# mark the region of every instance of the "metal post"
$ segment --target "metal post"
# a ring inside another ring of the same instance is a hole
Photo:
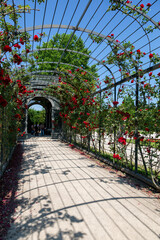
[[[54,138],[54,132],[55,132],[54,128],[55,126],[54,122],[55,118],[54,109],[52,106],[52,110],[51,114],[52,118],[51,116],[52,122],[51,126],[52,124],[51,129],[51,137]]]
[[[27,138],[28,132],[28,109],[26,109],[25,112],[25,132]]]
[[[114,126],[114,155],[116,152],[116,126]],[[116,101],[116,85],[114,85],[114,101]],[[113,106],[116,107],[116,105]]]
[[[101,93],[100,91],[100,109],[99,114],[100,112],[99,125],[99,154],[101,150],[101,119],[102,121],[101,116],[101,96],[102,98]]]
[[[88,153],[90,150],[90,133],[88,136]]]
[[[138,136],[138,109],[139,93],[139,78],[137,74],[136,81],[136,93],[135,91],[136,97],[136,99],[135,106],[136,104],[135,109],[135,138],[136,136],[135,145],[135,172],[137,172],[138,168],[138,147],[139,143]]]
[[[72,140],[72,128],[70,126],[70,140],[69,140],[71,144]]]

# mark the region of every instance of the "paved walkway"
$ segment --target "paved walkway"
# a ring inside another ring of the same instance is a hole
[[[160,239],[160,203],[156,194],[147,193],[144,189],[138,189],[139,185],[129,178],[109,167],[105,169],[98,165],[96,161],[88,158],[83,154],[76,150],[72,149],[66,144],[47,138],[37,137],[33,137],[24,142],[25,153],[23,158],[25,158],[21,175],[17,197],[19,203],[14,216],[15,220],[12,225],[8,233],[7,240],[18,240],[22,239],[33,240],[59,240],[63,239],[68,240],[70,239],[75,240],[108,240],[112,239],[123,240],[151,240]]]

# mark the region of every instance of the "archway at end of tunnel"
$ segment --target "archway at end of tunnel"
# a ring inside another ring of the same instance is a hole
[[[27,135],[40,136],[50,136],[53,138],[57,138],[60,133],[61,133],[62,125],[61,119],[59,116],[59,104],[57,100],[58,99],[52,98],[39,96],[35,96],[35,97],[28,99],[27,99],[26,103],[28,107],[28,109],[26,109],[25,126],[25,131]]]

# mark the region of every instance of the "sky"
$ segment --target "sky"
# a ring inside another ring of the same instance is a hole
[[[30,109],[33,109],[38,111],[42,111],[44,109],[41,105],[37,104],[35,104],[31,106]]]

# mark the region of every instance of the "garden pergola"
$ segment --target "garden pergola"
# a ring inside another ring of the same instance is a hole
[[[6,70],[13,79],[10,83],[12,90],[17,83],[20,99],[14,101],[9,95],[5,96],[2,83],[1,102],[1,166],[5,162],[14,144],[16,137],[11,137],[11,147],[6,150],[6,140],[3,136],[13,128],[6,123],[11,117],[7,117],[7,108],[10,104],[4,104],[5,100],[16,103],[22,101],[22,107],[26,103],[29,107],[31,100],[49,99],[52,103],[52,112],[49,117],[52,122],[52,136],[55,130],[55,124],[54,111],[59,109],[63,124],[61,136],[68,141],[80,144],[87,149],[104,156],[108,151],[108,145],[112,146],[110,150],[111,156],[107,155],[113,163],[126,168],[150,178],[150,174],[155,185],[159,189],[159,168],[160,164],[159,153],[159,79],[160,75],[158,71],[160,65],[159,48],[160,26],[159,1],[128,1],[116,0],[106,1],[62,0],[29,1],[24,0],[23,4],[19,1],[1,1],[1,57],[1,68]],[[82,49],[74,47],[83,39],[83,45]],[[16,121],[21,122],[21,116],[19,117],[15,110]],[[28,92],[22,93],[27,90],[22,88],[22,83],[27,86]],[[66,56],[70,56],[71,62],[65,62]],[[148,138],[157,141],[154,146]],[[26,125],[25,132],[27,132],[27,108],[26,111]],[[82,58],[87,60],[87,67],[83,62]],[[93,72],[93,65],[96,65],[97,70]],[[71,46],[76,35],[76,39],[73,46]],[[16,82],[20,78],[24,79],[20,82]],[[55,103],[57,98],[60,106]],[[8,47],[15,47],[12,51]],[[79,115],[86,116],[80,119]],[[63,36],[59,41],[58,36]],[[73,106],[68,106],[71,101]],[[145,138],[145,144],[141,144]],[[151,115],[154,119],[152,124]],[[54,52],[54,56],[49,54]],[[82,89],[85,94],[81,94]],[[12,103],[10,108],[14,107]]]

